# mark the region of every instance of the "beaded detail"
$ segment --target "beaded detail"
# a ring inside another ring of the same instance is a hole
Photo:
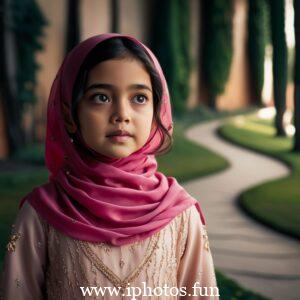
[[[21,281],[17,278],[16,277],[15,282],[17,287],[20,288],[21,286]]]
[[[121,259],[119,263],[120,268],[123,268],[125,264],[125,262]]]
[[[21,235],[18,231],[17,233],[15,233],[10,236],[10,240],[8,244],[7,245],[7,250],[10,252],[14,252],[16,249],[16,244],[17,240],[21,237]]]
[[[203,237],[205,240],[204,246],[207,251],[210,251],[209,242],[207,232],[205,226],[203,226],[203,232],[204,230]]]

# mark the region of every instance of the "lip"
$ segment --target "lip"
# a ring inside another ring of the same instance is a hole
[[[132,137],[128,135],[112,135],[110,136],[109,137],[109,138],[111,141],[120,143],[125,142],[130,138]]]
[[[125,142],[130,138],[133,136],[127,131],[125,130],[116,130],[118,131],[114,131],[108,134],[107,136],[112,142],[116,142],[120,143]]]
[[[118,131],[114,131],[108,134],[107,137],[112,137],[119,136],[124,137],[122,136],[127,137],[125,136],[129,137],[133,137],[132,136],[128,131],[124,130],[116,130]]]

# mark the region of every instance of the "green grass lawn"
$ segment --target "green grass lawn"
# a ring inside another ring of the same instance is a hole
[[[279,159],[291,168],[291,174],[285,178],[272,181],[252,188],[248,190],[241,195],[239,200],[241,205],[247,212],[258,220],[268,225],[277,230],[300,239],[300,220],[299,216],[300,208],[300,154],[291,151],[293,143],[292,137],[275,137],[275,130],[272,120],[261,120],[252,114],[235,120],[232,120],[219,129],[219,134],[225,138],[237,144]]]
[[[164,156],[158,157],[159,171],[163,172],[167,175],[176,177],[178,181],[182,182],[189,179],[206,175],[210,173],[222,170],[228,166],[228,162],[221,157],[194,143],[184,138],[183,133],[185,126],[177,122],[174,131],[174,145],[172,151]],[[44,167],[39,171],[35,171],[31,173],[25,172],[6,174],[0,174],[0,197],[1,201],[0,218],[0,232],[1,236],[0,245],[0,269],[2,269],[2,263],[5,251],[5,247],[7,242],[10,231],[10,227],[16,215],[18,204],[22,197],[32,190],[35,187],[47,181],[48,174],[46,169]],[[266,299],[240,287],[240,286],[217,271],[216,272],[218,284],[222,300],[234,300],[239,299],[248,300],[261,300]]]
[[[198,177],[204,176],[211,173],[220,171],[228,167],[229,163],[221,157],[191,141],[186,139],[183,133],[185,127],[179,123],[179,125],[175,126],[173,135],[174,139],[173,149],[165,155],[157,157],[159,167],[158,170],[169,176],[174,176],[178,181],[183,182]]]

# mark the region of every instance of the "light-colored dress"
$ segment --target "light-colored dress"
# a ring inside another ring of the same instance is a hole
[[[131,244],[120,246],[114,246],[107,243],[92,243],[76,240],[63,234],[51,226],[40,217],[32,206],[26,202],[18,213],[12,232],[5,257],[1,283],[2,291],[2,298],[6,300],[32,300],[47,299],[52,300],[65,299],[201,299],[219,299],[213,262],[205,226],[201,222],[198,211],[195,206],[190,207],[177,216],[165,227],[157,233],[146,239]],[[188,296],[189,293],[196,296]]]

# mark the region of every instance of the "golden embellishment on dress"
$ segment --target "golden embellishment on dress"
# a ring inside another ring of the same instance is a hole
[[[104,250],[107,254],[111,252],[111,248],[110,245],[106,244],[108,243],[102,242],[98,244],[100,248],[104,249]]]
[[[207,232],[205,228],[204,229],[203,238],[205,239],[204,246],[207,251],[210,251],[209,243],[208,238]]]
[[[129,248],[129,249],[133,254],[135,251],[135,245],[130,245]]]
[[[21,287],[21,281],[17,278],[16,277],[15,282],[17,287]]]
[[[88,259],[93,261],[93,263],[106,277],[116,288],[120,287],[120,291],[124,293],[126,287],[138,277],[144,267],[149,261],[156,248],[157,243],[160,235],[160,231],[153,235],[152,235],[147,249],[144,257],[138,266],[123,279],[120,278],[102,262],[102,261],[94,252],[89,245],[89,243],[81,240],[76,241],[81,248]]]
[[[185,251],[188,233],[188,226],[189,220],[191,213],[191,208],[188,208],[182,215],[180,227],[179,232],[180,233],[179,240],[179,260],[181,259]]]
[[[10,240],[8,244],[7,245],[7,250],[11,252],[14,252],[16,248],[16,244],[17,240],[21,237],[21,235],[18,231],[17,233],[13,233],[10,237]]]
[[[134,242],[129,246],[128,250],[129,249],[132,253],[135,253],[137,246],[141,246],[143,244],[143,240],[138,240]]]
[[[126,264],[125,263],[121,258],[119,264],[120,268],[124,268],[122,267]]]
[[[94,265],[92,261],[91,264],[91,270],[95,275],[97,271],[96,272],[96,267]]]

